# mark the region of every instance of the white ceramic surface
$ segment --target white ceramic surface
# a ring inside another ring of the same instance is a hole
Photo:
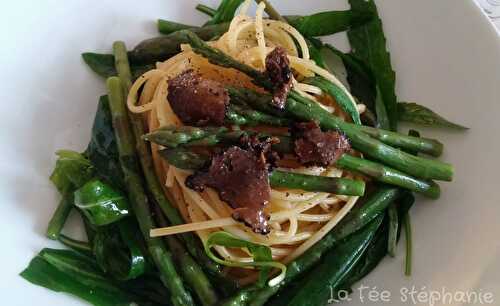
[[[351,305],[416,305],[411,301],[400,301],[400,288],[414,286],[425,291],[434,290],[491,292],[495,299],[494,305],[500,305],[500,201],[496,192],[499,188],[500,125],[498,119],[500,112],[500,39],[472,0],[418,0],[377,0],[397,76],[397,93],[401,100],[414,101],[430,106],[447,117],[472,128],[465,133],[423,130],[425,135],[438,137],[447,144],[443,159],[456,164],[455,182],[442,184],[442,197],[437,201],[420,200],[412,211],[414,230],[414,272],[411,278],[403,277],[403,250],[393,259],[387,258],[362,284],[392,291],[391,302],[361,302],[355,291]],[[87,143],[98,96],[104,93],[103,81],[84,66],[79,54],[88,50],[109,51],[112,41],[122,39],[132,46],[142,39],[156,35],[153,21],[160,17],[199,25],[206,17],[194,11],[195,0],[173,1],[111,1],[55,0],[33,1],[19,0],[3,3],[0,15],[0,117],[0,244],[0,289],[3,305],[85,305],[77,299],[28,284],[17,275],[43,246],[57,246],[43,237],[47,222],[56,205],[58,196],[48,180],[48,176],[54,164],[54,151],[61,148],[82,150]],[[274,1],[283,13],[304,13],[347,6],[341,1]],[[346,40],[340,35],[335,41],[341,45]],[[446,305],[470,305],[458,301]],[[212,6],[217,1],[208,1]]]

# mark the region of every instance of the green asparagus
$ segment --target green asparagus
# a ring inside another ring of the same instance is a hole
[[[130,61],[137,63],[153,63],[157,61],[163,61],[180,52],[180,45],[184,43],[188,43],[185,36],[182,31],[177,31],[164,36],[162,36],[145,40],[138,44],[133,50],[128,53]],[[206,40],[210,40],[223,34],[228,30],[228,24],[217,24],[208,26],[196,28],[189,28],[202,39]]]
[[[286,118],[277,117],[252,109],[247,106],[235,104],[230,104],[227,112],[226,113],[226,119],[229,119],[229,112],[237,114],[245,118],[246,122],[245,124],[238,124],[241,125],[259,125],[280,126],[278,127],[288,126],[292,121]]]
[[[136,115],[131,114],[130,119],[134,135],[137,140],[136,147],[149,192],[153,197],[155,201],[169,219],[171,224],[182,224],[183,222],[178,212],[165,197],[160,183],[155,173],[151,153],[146,144],[140,137],[144,134],[144,126],[140,117]],[[216,303],[217,299],[217,294],[206,276],[198,265],[186,251],[183,245],[174,238],[167,241],[172,251],[181,262],[184,274],[204,305],[212,305]],[[122,42],[116,42],[112,45],[116,61],[116,68],[125,90],[127,94],[131,85],[130,72],[125,44]],[[196,242],[191,234],[185,234],[184,238],[188,247],[193,255],[198,257],[212,273],[221,273],[220,268],[215,264],[211,262]]]
[[[210,47],[203,41],[203,37],[199,37],[195,33],[188,30],[180,30],[182,31],[176,32],[180,38],[190,44],[194,52],[208,59],[212,63],[221,67],[232,68],[240,71],[252,78],[254,83],[259,86],[261,86],[268,90],[272,90],[273,85],[268,76],[252,67],[238,61],[215,48]]]
[[[361,125],[360,116],[355,104],[346,94],[341,88],[329,81],[321,77],[317,76],[306,80],[306,83],[316,86],[329,95],[340,105],[343,110],[347,112],[352,119],[355,124]]]
[[[165,247],[161,239],[149,237],[149,232],[154,226],[147,198],[138,166],[136,154],[134,146],[135,140],[129,125],[126,107],[126,102],[123,95],[123,87],[118,77],[110,77],[107,81],[107,85],[110,101],[110,105],[121,164],[125,178],[126,187],[129,195],[129,199],[150,253],[160,273],[162,281],[172,294],[172,304],[180,306],[195,305],[192,297],[188,290],[185,288],[182,280],[178,274],[172,261],[172,255]]]
[[[360,196],[364,194],[365,184],[363,181],[340,178],[327,177],[301,174],[277,170],[270,172],[269,179],[271,187],[276,188],[281,188],[298,189],[306,191],[335,193],[333,194]],[[191,170],[197,170],[208,162],[208,157],[203,155],[181,149],[167,149],[160,152],[161,156],[167,160],[170,164],[182,169]]]
[[[74,206],[74,200],[72,192],[65,192],[62,197],[54,213],[49,222],[46,233],[47,237],[54,240],[58,239],[63,228],[68,218],[70,213]]]
[[[209,16],[212,17],[215,15],[216,11],[216,10],[208,6],[202,4],[198,4],[195,9],[203,13],[204,13]]]
[[[259,4],[262,2],[266,5],[265,10],[271,19],[287,22],[285,18],[281,16],[277,10],[273,7],[269,1],[265,0],[257,0],[255,1]]]
[[[291,189],[298,189],[308,191],[321,192],[325,192],[343,195],[351,195],[360,196],[364,194],[365,184],[363,181],[340,178],[335,178],[302,174],[273,170],[269,176],[270,184],[273,188],[277,188],[281,187]]]
[[[200,277],[203,273],[198,265],[186,250],[186,249],[176,237],[172,236],[167,236],[165,240],[174,255],[175,253],[174,260],[178,262],[178,267],[180,268],[182,275],[191,286],[199,298],[200,302],[204,305],[214,305],[218,299],[217,295],[206,277]],[[157,222],[160,227],[165,227],[169,226],[164,217],[161,210],[157,205],[156,207],[155,215]]]
[[[170,34],[180,30],[188,29],[192,30],[200,28],[195,26],[180,23],[161,19],[157,19],[157,26],[160,33],[165,34]]]
[[[147,140],[169,148],[173,148],[195,146],[213,146],[221,143],[230,144],[237,143],[241,136],[248,135],[253,135],[259,137],[264,137],[269,135],[250,131],[237,130],[235,131],[230,131],[225,128],[207,128],[185,127],[179,128],[171,127],[167,127],[142,136]],[[347,154],[343,154],[336,162],[336,165],[341,168],[368,176],[378,181],[396,186],[402,187],[422,194],[428,197],[435,199],[440,196],[440,187],[435,182],[418,179],[382,164]],[[189,164],[202,166],[205,162],[198,162],[195,156],[185,151],[177,151],[167,150],[161,154],[173,164],[188,161]],[[289,136],[278,136],[280,143],[273,146],[273,149],[282,153],[293,153],[292,140]]]
[[[144,140],[150,141],[170,148],[174,148],[180,145],[187,145],[194,146],[202,144],[207,146],[214,145],[224,140],[227,135],[236,135],[236,140],[242,135],[243,131],[235,131],[235,133],[230,132],[226,127],[213,127],[206,128],[190,127],[184,126],[180,128],[167,126],[168,127],[163,127],[155,131],[142,136]]]
[[[404,173],[386,166],[365,159],[354,157],[348,154],[344,154],[335,164],[341,168],[342,168],[369,176],[381,182],[396,186],[402,187],[422,194],[433,199],[437,199],[440,195],[440,187],[435,182],[422,180],[409,176]]]

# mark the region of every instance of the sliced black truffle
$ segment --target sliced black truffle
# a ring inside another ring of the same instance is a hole
[[[215,188],[221,199],[229,204],[234,210],[232,216],[235,220],[243,222],[257,233],[264,234],[269,233],[268,215],[264,212],[264,208],[270,200],[269,163],[274,163],[278,157],[270,152],[270,146],[278,140],[273,138],[259,139],[255,137],[242,137],[240,146],[231,146],[213,157],[208,168],[197,172],[186,179],[186,186],[197,191],[203,191],[205,187]]]
[[[283,109],[285,105],[287,96],[292,86],[293,75],[290,67],[290,63],[285,49],[281,47],[277,47],[267,55],[265,61],[266,71],[270,79],[273,84],[273,99],[272,101],[274,106],[279,109]]]
[[[229,103],[229,96],[225,88],[221,83],[208,79],[203,78],[192,70],[187,70],[169,81],[168,84],[168,100],[173,110],[183,123],[187,125],[201,126],[214,125],[218,126],[223,125],[227,107]]]
[[[337,159],[343,154],[351,149],[350,143],[345,135],[337,131],[331,131],[323,132],[315,121],[310,122],[296,124],[292,129],[292,133],[294,137],[294,151],[298,158],[299,162],[305,165],[329,166],[336,162]]]

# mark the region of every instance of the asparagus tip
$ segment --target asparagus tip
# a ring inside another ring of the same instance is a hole
[[[429,189],[424,193],[424,195],[432,199],[437,199],[440,197],[441,191],[440,187],[437,183],[433,182],[431,182],[430,185],[431,185]]]
[[[126,44],[122,41],[114,41],[113,44],[113,49],[122,48],[126,48],[125,45]]]
[[[46,237],[50,239],[51,240],[57,240],[59,239],[59,235],[53,232],[49,232],[49,230],[46,234]]]

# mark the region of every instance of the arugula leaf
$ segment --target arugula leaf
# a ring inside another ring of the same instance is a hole
[[[114,189],[110,186],[97,179],[93,179],[74,192],[74,203],[87,217],[92,224],[100,226],[116,222],[129,214],[129,205],[126,196]]]
[[[345,31],[353,27],[358,26],[367,22],[371,19],[371,13],[363,11],[343,10],[345,11],[330,11],[322,12],[306,16],[298,17],[291,16],[286,18],[289,23],[299,31],[302,35],[310,37],[322,36],[329,35]]]
[[[50,178],[61,194],[63,194],[68,191],[73,190],[80,187],[94,176],[94,169],[88,159],[87,159],[81,154],[77,152],[68,150],[60,150],[55,153],[58,157],[56,165],[50,177]]]
[[[104,54],[89,52],[85,52],[87,53],[82,53],[82,57],[85,63],[96,73],[100,76],[106,78],[117,75],[117,72],[115,68],[114,56],[111,54]],[[134,61],[131,61],[130,66],[132,74],[133,79],[137,78],[144,73],[156,67],[153,63],[149,64],[134,63]]]
[[[91,139],[86,151],[87,156],[96,169],[98,176],[104,179],[109,183],[123,191],[125,186],[123,172],[119,161],[119,157],[116,140],[113,128],[108,96],[105,95],[100,97],[92,129]]]
[[[394,257],[396,256],[396,250],[398,239],[398,233],[401,227],[401,223],[398,215],[398,211],[396,203],[391,203],[387,210],[387,214],[389,226],[387,248],[389,256]]]
[[[368,13],[373,16],[372,20],[361,26],[350,29],[347,33],[352,49],[352,53],[357,57],[366,63],[371,70],[380,89],[382,100],[386,108],[390,124],[392,130],[397,130],[397,122],[398,118],[397,109],[397,100],[395,92],[395,73],[391,66],[390,55],[386,48],[386,39],[383,32],[382,23],[378,15],[377,9],[373,0],[349,0],[353,12]]]
[[[260,285],[264,284],[268,276],[270,268],[276,268],[281,270],[280,274],[268,282],[268,286],[274,286],[281,282],[285,276],[286,270],[286,266],[278,262],[273,261],[271,251],[269,247],[237,238],[226,232],[220,231],[210,234],[204,246],[205,251],[210,258],[219,264],[234,267],[248,268],[253,267],[260,267],[261,271],[259,283]],[[232,248],[245,248],[252,254],[254,261],[252,262],[237,262],[221,259],[210,250],[215,246],[222,246]]]
[[[89,242],[77,240],[62,234],[60,234],[58,238],[59,242],[78,253],[84,255],[89,256],[93,256],[91,244],[90,240],[89,238]]]
[[[146,270],[147,266],[146,256],[144,254],[145,247],[142,242],[140,235],[140,230],[135,222],[132,219],[128,218],[121,221],[115,226],[103,227],[99,228],[94,239],[94,253],[99,267],[105,272],[111,275],[116,279],[123,280],[133,279],[143,275]]]
[[[349,288],[357,282],[373,271],[387,254],[388,234],[388,222],[383,222],[381,226],[376,235],[359,261],[346,278],[342,286],[341,287],[345,288]]]
[[[424,106],[420,105],[416,103],[400,102],[398,105],[398,117],[400,121],[408,122],[421,125],[435,127],[442,127],[460,130],[466,130],[469,128],[449,121],[436,113],[430,109]]]
[[[204,25],[210,25],[222,23],[226,22],[230,22],[234,17],[235,13],[238,8],[244,1],[245,0],[222,0],[214,15],[211,20],[210,20]]]
[[[69,250],[49,249],[45,249],[40,252],[38,256],[42,258],[57,269],[62,272],[76,279],[82,276],[86,276],[79,281],[83,284],[92,287],[103,287],[110,291],[119,291],[115,287],[111,285],[97,265],[94,260],[88,257]]]
[[[376,90],[375,109],[376,113],[377,123],[377,127],[383,129],[389,130],[390,128],[390,121],[387,112],[386,107],[384,104],[380,90],[380,89],[377,85]]]
[[[400,199],[397,200],[398,216],[399,220],[403,220],[405,215],[408,214],[415,201],[415,197],[413,193],[409,191],[405,190],[404,190]],[[399,227],[398,238],[399,240],[401,229]]]
[[[347,89],[350,89],[350,86],[347,80],[347,70],[343,60],[340,56],[332,52],[331,52],[329,48],[324,47],[320,49],[320,53],[323,57],[325,62],[325,68],[337,77]]]
[[[91,259],[80,255],[72,251],[64,250],[44,249],[31,261],[29,265],[20,275],[25,279],[34,284],[59,292],[65,292],[76,296],[96,306],[128,306],[135,302],[139,302],[139,300],[116,286],[102,273]]]

